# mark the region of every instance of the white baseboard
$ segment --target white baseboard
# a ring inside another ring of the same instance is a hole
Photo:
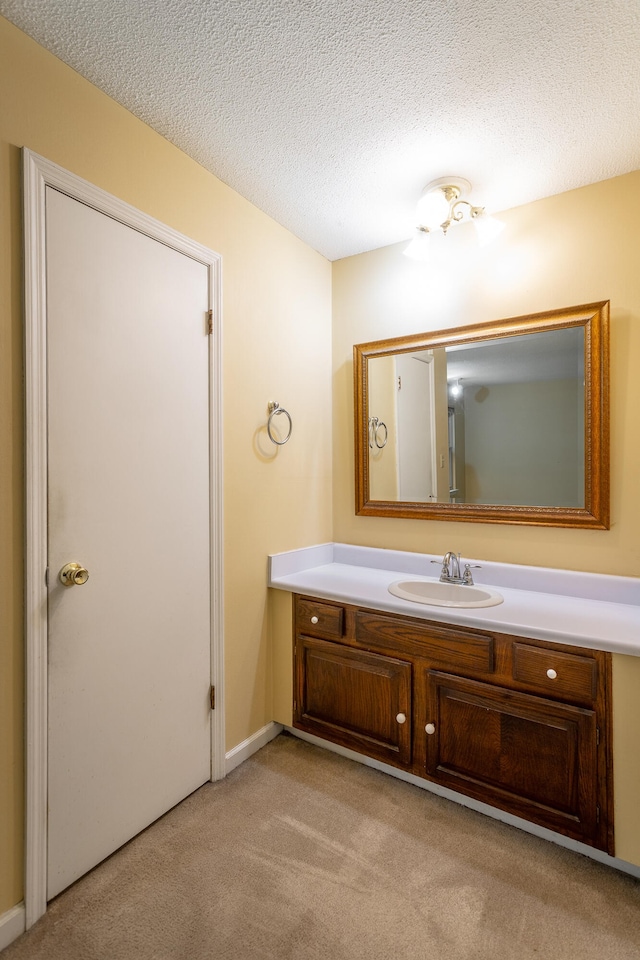
[[[272,721],[225,754],[225,774],[229,773],[252,755],[281,733],[283,729],[283,725]]]
[[[283,727],[294,736],[390,775],[495,819],[566,848],[640,879],[640,867],[575,840],[561,835],[477,800],[465,796],[454,791],[343,747],[289,726]]]
[[[20,903],[0,916],[0,951],[7,947],[25,931],[25,908],[24,903]]]

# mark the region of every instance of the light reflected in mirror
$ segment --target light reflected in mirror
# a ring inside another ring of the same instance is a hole
[[[359,345],[354,348],[356,389],[356,463],[357,513],[378,516],[407,516],[608,528],[608,432],[607,399],[608,308],[607,302],[505,321]]]

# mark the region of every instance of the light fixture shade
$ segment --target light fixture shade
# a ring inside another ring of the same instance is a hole
[[[480,246],[484,246],[491,242],[504,230],[505,223],[483,212],[474,218],[473,221],[477,234]]]
[[[447,219],[449,211],[449,203],[441,189],[430,189],[426,187],[417,203],[416,212],[418,224],[426,227],[432,230],[438,229],[443,222]]]
[[[403,255],[415,261],[424,262],[429,259],[430,247],[430,236],[428,231],[417,229],[414,234],[414,236],[408,245],[403,251]]]

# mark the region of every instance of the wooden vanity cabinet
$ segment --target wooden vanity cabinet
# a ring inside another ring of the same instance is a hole
[[[294,727],[370,756],[613,854],[610,698],[610,655],[603,652],[448,625],[296,596],[294,600]]]

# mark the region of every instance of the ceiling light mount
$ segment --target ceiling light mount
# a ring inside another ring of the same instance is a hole
[[[423,195],[439,189],[444,190],[452,189],[457,191],[458,196],[465,197],[471,192],[472,187],[471,182],[464,178],[456,176],[447,176],[432,180],[425,186],[422,192]]]
[[[452,223],[462,221],[467,214],[469,219],[474,219],[484,212],[484,208],[474,206],[465,198],[471,191],[471,183],[464,178],[451,176],[439,178],[428,183],[423,190],[418,203],[418,215],[424,217],[428,222],[419,222],[418,227],[426,230],[441,229],[445,236]],[[434,219],[434,215],[444,217],[439,223]]]
[[[487,216],[483,207],[473,205],[467,198],[471,191],[471,183],[463,177],[449,176],[432,180],[424,188],[417,203],[415,228],[416,234],[404,253],[412,259],[422,260],[426,258],[430,232],[441,231],[445,236],[452,224],[467,221],[474,222],[481,244],[486,243],[501,231],[503,224]]]

